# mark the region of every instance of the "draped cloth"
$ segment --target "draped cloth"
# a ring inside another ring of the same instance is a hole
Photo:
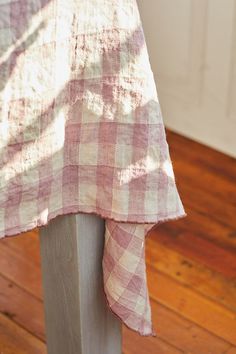
[[[109,307],[125,325],[143,335],[156,336],[152,321],[145,266],[145,238],[152,227],[162,222],[186,216],[177,188],[164,127],[163,119],[138,8],[136,0],[0,0],[0,238],[15,235],[48,224],[52,218],[70,213],[94,213],[105,219],[104,252],[102,262],[105,298]]]

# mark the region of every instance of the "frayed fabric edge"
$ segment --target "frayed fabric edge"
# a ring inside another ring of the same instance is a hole
[[[0,239],[7,237],[15,237],[23,233],[28,232],[36,228],[44,227],[48,225],[50,221],[54,219],[59,216],[73,215],[75,214],[82,213],[100,216],[100,217],[104,219],[109,219],[121,223],[149,224],[153,224],[153,227],[147,231],[149,232],[155,227],[162,223],[176,220],[186,217],[187,213],[185,211],[179,214],[175,214],[165,217],[161,217],[155,221],[147,221],[142,219],[136,220],[120,220],[120,219],[108,216],[104,212],[100,211],[94,211],[96,210],[90,211],[86,210],[78,206],[70,206],[68,207],[60,208],[55,211],[51,211],[48,215],[45,221],[38,219],[32,222],[26,223],[20,226],[15,227],[0,231]]]
[[[129,326],[124,319],[121,318],[112,308],[109,303],[106,292],[103,286],[102,288],[104,295],[105,300],[107,305],[110,310],[120,321],[123,324],[129,329],[130,329],[136,332],[142,336],[151,336],[156,337],[158,336],[152,323],[151,328],[151,332],[147,333],[145,333],[136,328]]]

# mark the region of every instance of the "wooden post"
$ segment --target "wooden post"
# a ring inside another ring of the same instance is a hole
[[[48,354],[121,354],[122,348],[122,328],[121,323],[108,307],[103,290],[102,261],[104,242],[105,220],[94,214],[79,213],[59,216],[53,219],[45,226],[40,227],[39,231],[43,289],[44,295],[44,303],[46,335]]]

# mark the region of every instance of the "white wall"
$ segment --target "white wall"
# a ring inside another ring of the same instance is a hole
[[[154,74],[165,126],[184,135],[230,155],[236,157],[236,0],[137,0],[147,43],[152,70]]]

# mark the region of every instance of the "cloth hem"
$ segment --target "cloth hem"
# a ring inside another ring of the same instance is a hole
[[[109,219],[118,222],[130,223],[145,224],[156,224],[152,226],[155,227],[160,224],[166,222],[173,220],[177,220],[187,216],[187,213],[184,211],[179,213],[175,213],[164,216],[153,214],[157,216],[155,220],[150,220],[150,216],[151,215],[142,215],[130,216],[128,220],[123,220],[108,214],[101,209],[97,210],[93,210],[89,207],[83,206],[85,207],[73,206],[68,206],[63,208],[58,209],[49,213],[46,220],[38,219],[36,221],[27,223],[21,226],[14,226],[16,227],[6,229],[5,232],[3,231],[0,232],[0,239],[9,236],[13,237],[25,232],[28,232],[36,228],[48,225],[50,221],[58,216],[73,214],[83,213],[88,214],[93,214],[99,216],[104,219]],[[148,221],[144,218],[149,218]]]
[[[151,326],[151,331],[147,333],[145,333],[139,329],[137,328],[132,327],[121,317],[113,310],[109,303],[106,292],[104,288],[105,287],[102,287],[104,295],[105,300],[108,307],[113,314],[120,320],[122,325],[124,324],[127,328],[137,332],[142,336],[150,336],[157,337],[157,334],[153,325],[152,323]]]

